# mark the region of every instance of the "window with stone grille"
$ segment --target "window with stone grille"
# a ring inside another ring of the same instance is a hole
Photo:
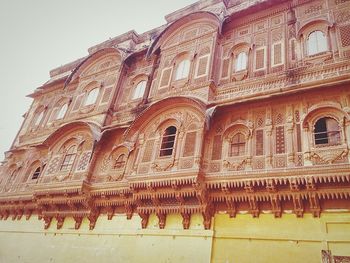
[[[142,159],[142,162],[150,162],[152,158],[153,149],[155,141],[156,140],[148,140],[146,143],[145,148]]]
[[[99,88],[95,88],[89,91],[85,101],[84,104],[86,106],[92,105],[95,104],[99,93]]]
[[[169,126],[164,132],[162,138],[161,146],[160,151],[160,157],[171,156],[173,153],[175,143],[176,135],[177,130],[175,126]]]
[[[196,71],[196,77],[199,77],[204,76],[208,74],[208,64],[210,55],[208,54],[206,55],[198,58],[198,59]]]
[[[229,77],[229,67],[230,59],[227,58],[223,59],[223,60],[221,72],[221,78],[225,78]]]
[[[255,58],[255,69],[257,70],[264,69],[265,67],[265,48],[259,48],[258,50],[257,48],[255,55],[256,53]]]
[[[229,156],[241,156],[245,155],[245,151],[246,141],[244,134],[240,133],[236,133],[238,134],[234,135],[230,143],[230,147]]]
[[[272,66],[280,65],[283,64],[283,56],[282,43],[274,43],[272,46]]]
[[[347,25],[339,27],[341,40],[341,43],[343,47],[347,47],[350,46],[350,25]]]
[[[189,74],[190,68],[190,61],[187,59],[183,60],[178,64],[178,65],[176,69],[175,80],[178,80],[187,78]]]
[[[315,145],[335,145],[340,144],[341,140],[340,135],[340,128],[337,121],[332,118],[327,117],[319,119],[315,124],[314,129],[314,137]]]
[[[62,163],[60,169],[62,171],[67,171],[71,170],[72,167],[74,163],[76,157],[77,151],[77,147],[74,145],[72,145],[67,151],[65,155]]]
[[[307,51],[309,56],[314,55],[319,53],[324,52],[328,50],[327,43],[327,39],[325,35],[322,31],[317,30],[309,34],[307,41]]]
[[[285,153],[285,141],[284,126],[278,126],[276,127],[275,142],[276,154],[281,154]]]
[[[137,99],[142,98],[145,91],[146,85],[146,81],[144,80],[142,81],[141,81],[137,84],[135,89],[133,95],[132,99]]]
[[[169,85],[172,71],[172,68],[167,68],[163,69],[161,76],[160,87],[167,87]]]
[[[114,168],[115,170],[124,168],[124,167],[126,163],[126,155],[124,154],[120,154],[116,160],[115,161],[113,166],[113,170]]]
[[[186,135],[185,144],[184,146],[183,157],[193,156],[195,151],[196,141],[196,131],[191,131],[193,132],[188,132]]]
[[[264,130],[260,129],[258,130],[256,130],[256,156],[259,156],[264,155]]]
[[[221,159],[222,151],[222,140],[221,135],[215,135],[213,141],[212,156],[212,160],[219,160]]]
[[[246,52],[241,52],[237,55],[235,63],[235,71],[238,72],[236,71],[246,70],[247,68],[248,57]]]

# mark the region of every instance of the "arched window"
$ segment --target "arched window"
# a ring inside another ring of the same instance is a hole
[[[235,68],[236,73],[237,71],[246,70],[247,68],[247,56],[246,52],[240,52],[237,57],[236,59]]]
[[[234,135],[231,141],[230,147],[230,151],[229,155],[232,156],[240,156],[245,155],[245,147],[246,143],[245,136],[241,133],[236,133],[238,134]]]
[[[60,107],[62,108],[60,108],[58,113],[56,117],[56,120],[63,119],[67,111],[68,107],[68,106],[69,105],[65,104]]]
[[[126,158],[125,154],[120,154],[122,155],[119,155],[114,164],[113,169],[120,169],[124,167],[126,162]]]
[[[31,177],[32,180],[36,179],[40,176],[41,172],[41,167],[37,167],[33,174],[32,175],[32,179]]]
[[[67,151],[64,158],[62,163],[61,166],[60,170],[63,171],[69,171],[72,167],[74,163],[76,157],[77,151],[77,147],[74,145],[67,150]]]
[[[190,68],[190,61],[188,60],[182,60],[178,65],[176,71],[175,80],[178,80],[183,79],[188,77]]]
[[[132,99],[135,99],[142,98],[145,91],[146,85],[146,81],[144,80],[142,81],[140,81],[137,85],[134,91],[134,93]]]
[[[34,126],[39,126],[44,116],[44,111],[41,111],[41,112],[37,114],[34,124]]]
[[[95,89],[90,90],[84,104],[85,104],[85,106],[91,105],[95,104],[98,96],[99,90],[98,88],[93,88]]]
[[[14,182],[18,172],[18,169],[14,169],[16,170],[12,171],[11,175],[8,181],[8,184],[12,184]]]
[[[314,133],[315,145],[333,145],[340,144],[340,129],[338,123],[335,119],[327,117],[318,120],[315,124],[314,129]]]
[[[322,31],[313,31],[309,36],[307,41],[308,55],[312,55],[317,54],[322,52],[327,51],[327,39],[325,35]]]
[[[173,153],[174,146],[176,134],[177,129],[173,126],[169,126],[165,131],[162,137],[162,141],[161,145],[160,154],[161,157],[166,156],[171,156]]]

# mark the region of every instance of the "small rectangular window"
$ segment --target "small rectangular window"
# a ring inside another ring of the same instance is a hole
[[[266,66],[266,60],[265,55],[266,57],[265,47],[264,47],[256,50],[255,55],[255,70],[260,70],[265,68]]]
[[[281,154],[285,153],[285,139],[284,128],[283,126],[279,126],[277,127],[276,128],[276,136],[275,140],[276,144],[276,154]]]
[[[161,75],[160,88],[162,87],[166,87],[169,86],[171,77],[172,69],[173,68],[166,68],[164,69],[163,70]]]
[[[196,78],[200,77],[205,76],[208,74],[208,65],[210,54],[203,56],[199,58],[198,59],[196,70]]]

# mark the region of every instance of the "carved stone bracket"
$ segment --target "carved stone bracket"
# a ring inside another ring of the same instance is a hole
[[[82,216],[75,216],[73,217],[75,221],[75,228],[76,230],[80,228],[83,218]]]
[[[47,229],[49,228],[52,220],[52,217],[50,216],[45,216],[43,217],[44,221],[44,228]]]
[[[282,214],[281,202],[280,201],[277,195],[271,195],[270,198],[271,205],[272,209],[272,213],[273,212],[275,217],[278,218],[280,218]]]
[[[229,214],[230,218],[232,218],[236,217],[237,210],[236,209],[236,205],[233,199],[228,197],[227,199],[226,197],[226,204],[228,209],[227,212]]]
[[[158,225],[159,223],[159,228],[162,229],[166,228],[165,227],[166,221],[166,216],[168,216],[164,213],[159,213],[161,212],[157,213],[157,216],[159,220]]]
[[[141,225],[144,230],[147,226],[149,218],[149,214],[147,213],[139,213],[139,217],[140,216],[142,220],[141,221]]]
[[[92,230],[93,230],[96,224],[97,218],[98,220],[99,212],[97,211],[92,211],[88,216],[88,220],[90,221],[89,225],[89,229]]]
[[[293,205],[294,207],[293,212],[295,213],[297,217],[303,217],[304,209],[303,201],[301,195],[299,194],[293,194]]]
[[[183,218],[182,222],[184,230],[185,229],[189,229],[190,224],[191,214],[187,213],[181,213],[182,218]]]
[[[310,209],[314,217],[320,217],[321,209],[319,204],[319,200],[316,193],[310,193],[309,195],[309,199]]]
[[[61,229],[64,223],[65,217],[63,216],[56,216],[57,222],[57,229]]]
[[[249,210],[249,211],[254,218],[259,216],[260,212],[258,205],[258,203],[255,197],[256,196],[249,196],[248,200],[250,209]]]

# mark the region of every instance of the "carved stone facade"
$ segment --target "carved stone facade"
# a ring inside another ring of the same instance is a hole
[[[168,214],[181,214],[184,229],[189,229],[191,214],[202,213],[204,229],[210,229],[212,218],[216,213],[226,213],[233,218],[238,213],[250,213],[253,218],[263,213],[271,213],[276,217],[282,217],[286,213],[293,213],[300,218],[307,212],[318,218],[324,210],[341,209],[349,211],[350,187],[350,2],[336,0],[312,1],[306,0],[224,1],[199,1],[191,9],[183,9],[166,17],[168,24],[140,35],[131,31],[89,49],[89,56],[50,71],[50,80],[32,93],[33,102],[18,134],[1,167],[0,188],[0,217],[4,220],[11,216],[13,220],[37,215],[47,229],[54,217],[59,230],[67,217],[74,217],[76,230],[80,227],[82,220],[87,217],[91,230],[101,214],[106,214],[110,220],[116,214],[125,214],[128,219],[137,213],[142,219],[142,228],[146,228],[150,215],[155,214],[159,220],[159,228],[164,228]]]

